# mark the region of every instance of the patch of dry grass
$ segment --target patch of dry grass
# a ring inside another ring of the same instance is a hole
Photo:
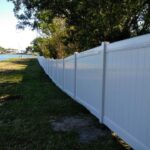
[[[4,72],[8,73],[16,70],[21,70],[26,68],[28,66],[26,64],[22,64],[21,62],[23,62],[23,60],[21,60],[20,59],[20,64],[16,63],[12,61],[0,61],[0,73]]]
[[[16,83],[21,82],[23,78],[23,74],[18,73],[22,70],[26,69],[27,65],[28,64],[21,63],[25,60],[19,60],[20,63],[15,63],[19,61],[14,62],[16,61],[0,61],[0,83]]]

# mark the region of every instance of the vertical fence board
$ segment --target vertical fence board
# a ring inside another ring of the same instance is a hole
[[[75,72],[74,68],[75,68],[74,62],[75,64],[75,59],[74,55],[72,56],[71,56],[67,58],[64,59],[65,66],[64,64],[65,68],[64,66],[64,91],[70,95],[72,97],[74,97],[74,80]]]
[[[83,105],[90,110],[92,114],[93,114],[100,119],[101,117],[102,98],[102,75],[103,65],[102,60],[103,62],[102,56],[103,46],[99,47],[98,47],[92,50],[80,53],[77,56],[77,61],[76,80],[76,97],[77,101]]]

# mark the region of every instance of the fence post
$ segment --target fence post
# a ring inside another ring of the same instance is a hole
[[[49,61],[49,71],[50,69],[49,74],[50,79],[51,77],[51,58]]]
[[[75,60],[74,63],[74,100],[76,100],[76,76],[77,72],[76,74],[77,70],[77,56],[78,52],[75,52],[74,55]]]
[[[106,70],[106,56],[107,44],[108,46],[109,42],[102,42],[103,49],[102,52],[102,86],[101,84],[102,88],[102,100],[101,115],[101,119],[100,117],[101,123],[103,123],[104,118],[104,114],[105,100],[105,84]]]
[[[48,58],[46,58],[46,73],[48,76]]]
[[[56,73],[55,71],[56,75],[55,82],[57,83],[55,83],[58,87],[58,59],[56,59]]]
[[[65,80],[64,82],[65,78],[64,79],[65,75],[65,61],[63,57],[63,86],[62,87],[64,91],[65,85]]]
[[[54,77],[53,79],[54,67],[54,59],[52,57],[52,66],[51,64],[52,69],[51,74],[52,72],[51,78],[53,81]]]
[[[44,65],[43,66],[45,74],[46,72],[46,66],[45,68],[46,64],[45,66],[46,62],[45,64],[46,60],[44,56]]]
[[[48,75],[50,79],[50,58],[48,58]]]

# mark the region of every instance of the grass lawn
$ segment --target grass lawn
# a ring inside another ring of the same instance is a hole
[[[65,116],[84,115],[91,117],[95,124],[98,128],[102,128],[97,119],[90,114],[86,109],[74,101],[72,99],[57,88],[43,71],[39,65],[36,59],[12,59],[12,60],[0,62],[0,150],[120,150],[124,149],[112,136],[110,131],[103,137],[98,138],[94,141],[87,143],[80,143],[78,134],[74,131],[62,132],[57,132],[52,129],[50,121],[51,118],[56,118]]]

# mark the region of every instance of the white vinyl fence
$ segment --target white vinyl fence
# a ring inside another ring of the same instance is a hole
[[[38,61],[48,75],[55,83],[59,87],[65,92],[69,95],[75,100],[80,103],[84,106],[103,123],[116,133],[130,145],[136,150],[150,150],[150,81],[150,34],[145,35],[109,44],[105,42],[100,46],[87,51],[75,54],[64,59],[57,60],[51,59],[47,59],[43,57],[38,57]]]

